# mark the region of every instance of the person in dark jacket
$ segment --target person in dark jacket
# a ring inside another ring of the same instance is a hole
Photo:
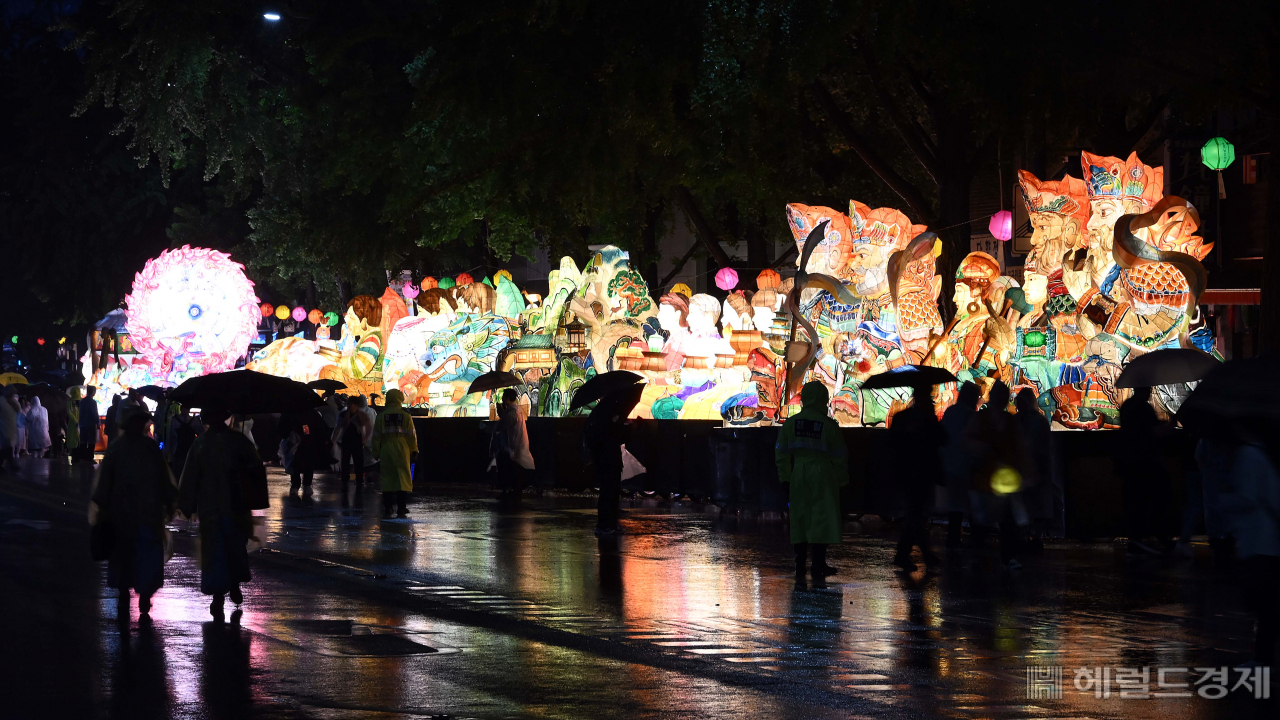
[[[345,502],[348,482],[353,468],[357,492],[363,487],[365,472],[364,448],[372,439],[372,423],[368,420],[358,396],[352,396],[346,399],[346,408],[336,416],[336,423],[331,436],[331,441],[339,445],[341,456],[340,468],[343,496]]]
[[[199,515],[201,593],[214,596],[209,610],[216,619],[222,619],[225,595],[238,605],[244,601],[239,585],[251,580],[246,546],[252,531],[252,518],[249,498],[253,487],[266,486],[265,468],[251,442],[241,433],[231,430],[226,424],[231,415],[225,408],[214,406],[202,408],[201,418],[208,429],[193,444],[188,454],[179,488],[179,510],[188,517]]]
[[[318,413],[313,410],[282,415],[279,431],[283,441],[287,442],[290,450],[289,461],[286,468],[291,477],[290,492],[297,492],[300,487],[309,493],[313,480],[314,472],[320,458],[327,450],[329,433]]]
[[[971,503],[971,467],[972,461],[965,437],[966,428],[976,413],[981,394],[977,384],[966,382],[960,386],[956,402],[944,412],[941,424],[947,435],[947,441],[942,450],[943,468],[946,481],[941,505],[947,510],[948,527],[946,547],[957,548],[962,546],[962,524],[966,512],[974,512]],[[971,528],[980,524],[970,517]]]
[[[94,456],[94,450],[98,440],[99,430],[101,426],[99,412],[95,397],[97,389],[95,386],[86,386],[85,395],[78,403],[78,437],[79,441],[77,450],[78,460],[85,460],[92,464]]]
[[[149,418],[145,412],[133,411],[125,414],[120,423],[122,434],[106,453],[99,467],[92,494],[91,525],[108,524],[114,541],[108,563],[108,586],[118,589],[118,620],[128,622],[130,589],[139,594],[139,611],[144,618],[149,613],[152,595],[163,585],[164,543],[165,524],[173,515],[177,493],[172,475],[156,442],[144,433]]]
[[[601,400],[588,418],[584,432],[584,442],[591,456],[597,485],[599,490],[597,524],[594,532],[598,535],[613,535],[621,532],[619,502],[621,489],[622,459],[622,447],[627,438],[626,416],[635,402],[628,403],[619,397],[627,390]]]
[[[1022,568],[1019,558],[1022,548],[1023,529],[1030,523],[1021,495],[1023,480],[1030,472],[1025,443],[1018,423],[1008,411],[1010,390],[1002,381],[995,381],[988,393],[988,402],[974,417],[966,430],[966,440],[973,452],[972,479],[976,497],[974,502],[983,504],[988,522],[999,523],[1001,559],[1010,571]]]
[[[123,398],[122,394],[113,396],[111,404],[105,414],[104,419],[104,430],[106,437],[108,448],[113,443],[118,432],[118,417]]]
[[[1134,388],[1132,396],[1122,404],[1119,412],[1120,424],[1114,457],[1115,467],[1122,480],[1122,495],[1129,554],[1160,554],[1158,550],[1145,542],[1146,537],[1157,532],[1152,522],[1151,508],[1160,494],[1168,490],[1158,452],[1165,424],[1160,421],[1151,402],[1151,387]]]
[[[927,566],[936,566],[939,560],[930,547],[928,524],[928,515],[931,502],[935,494],[935,485],[943,483],[945,478],[940,452],[947,439],[946,433],[938,421],[933,403],[932,388],[926,385],[914,388],[913,405],[893,415],[889,430],[889,455],[902,463],[899,487],[903,494],[905,514],[902,530],[893,563],[908,572],[916,570],[916,565],[910,560],[913,547],[918,547]]]

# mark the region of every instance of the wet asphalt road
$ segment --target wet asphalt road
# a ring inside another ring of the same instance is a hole
[[[272,469],[273,506],[262,515],[268,550],[255,556],[243,614],[215,624],[198,589],[193,526],[175,521],[176,551],[148,624],[134,616],[122,631],[102,566],[89,561],[83,510],[90,475],[49,461],[23,460],[23,474],[0,477],[0,567],[6,580],[0,603],[6,623],[1,717],[344,717],[393,716],[610,718],[615,717],[794,717],[1205,718],[1280,717],[1275,700],[1256,701],[1241,688],[1219,700],[1192,697],[1100,698],[1072,687],[1075,668],[1151,668],[1151,691],[1180,692],[1157,686],[1157,668],[1233,666],[1249,659],[1252,627],[1232,573],[1214,568],[1208,559],[1129,562],[1111,545],[1053,545],[1015,575],[1002,570],[994,547],[948,553],[940,574],[891,572],[892,545],[883,537],[850,535],[830,558],[841,571],[825,589],[794,588],[785,525],[715,516],[689,504],[641,501],[624,511],[625,536],[599,541],[592,534],[594,497],[527,497],[520,508],[501,507],[484,491],[438,487],[415,497],[408,520],[379,520],[377,494],[370,489],[341,500],[335,478],[318,477],[313,495],[288,496],[286,479]],[[1027,699],[1027,664],[1064,667],[1062,699]],[[1169,684],[1187,682],[1188,674],[1168,673]]]

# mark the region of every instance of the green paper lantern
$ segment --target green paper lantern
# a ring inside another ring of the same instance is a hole
[[[326,322],[329,327],[334,327],[339,323],[340,319],[339,315],[335,311],[330,311],[324,314],[324,318]]]
[[[449,289],[455,287],[455,281],[451,278],[446,277],[440,279],[438,285],[440,289]]]
[[[1235,161],[1235,153],[1234,146],[1223,137],[1215,137],[1207,142],[1201,149],[1201,155],[1202,163],[1211,170],[1220,171],[1230,166]]]

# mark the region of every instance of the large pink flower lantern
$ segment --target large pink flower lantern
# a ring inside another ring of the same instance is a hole
[[[232,261],[228,254],[209,249],[185,247],[167,251],[148,261],[142,271],[136,274],[130,294],[126,296],[126,325],[133,347],[151,363],[152,373],[158,381],[169,382],[170,372],[185,375],[220,372],[234,368],[236,362],[246,351],[256,332],[263,311],[241,264]]]

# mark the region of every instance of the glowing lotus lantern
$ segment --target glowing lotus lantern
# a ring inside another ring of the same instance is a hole
[[[422,279],[420,286],[421,290],[433,289],[439,287],[439,282],[433,277],[429,276]]]
[[[289,310],[286,306],[282,305],[276,307],[275,313],[275,317],[280,320],[286,320],[291,315]]]
[[[1012,214],[1010,211],[1001,210],[993,215],[989,223],[989,230],[991,235],[1002,241],[1008,241],[1012,236],[1013,225]]]
[[[307,320],[311,323],[317,325],[322,321],[323,315],[319,309],[312,309],[307,315]]]
[[[447,277],[439,279],[438,286],[441,289],[450,289],[454,287],[455,283],[454,279]]]
[[[328,326],[331,327],[336,326],[340,320],[339,316],[336,312],[330,311],[324,314],[324,318]]]
[[[456,287],[464,287],[474,282],[473,278],[467,273],[461,273],[456,278]]]
[[[737,272],[732,268],[725,267],[720,269],[715,276],[715,282],[718,288],[724,291],[729,291],[736,287],[739,280]]]
[[[264,303],[260,306],[260,310],[262,317],[267,318],[271,317],[274,312],[274,307],[269,303]]]
[[[126,326],[134,349],[151,363],[152,373],[159,378],[168,378],[171,372],[186,375],[219,372],[232,369],[255,336],[262,312],[251,283],[244,274],[242,265],[231,260],[228,254],[209,249],[184,247],[164,252],[147,262],[143,270],[136,274],[131,292],[125,299],[128,305]]]

